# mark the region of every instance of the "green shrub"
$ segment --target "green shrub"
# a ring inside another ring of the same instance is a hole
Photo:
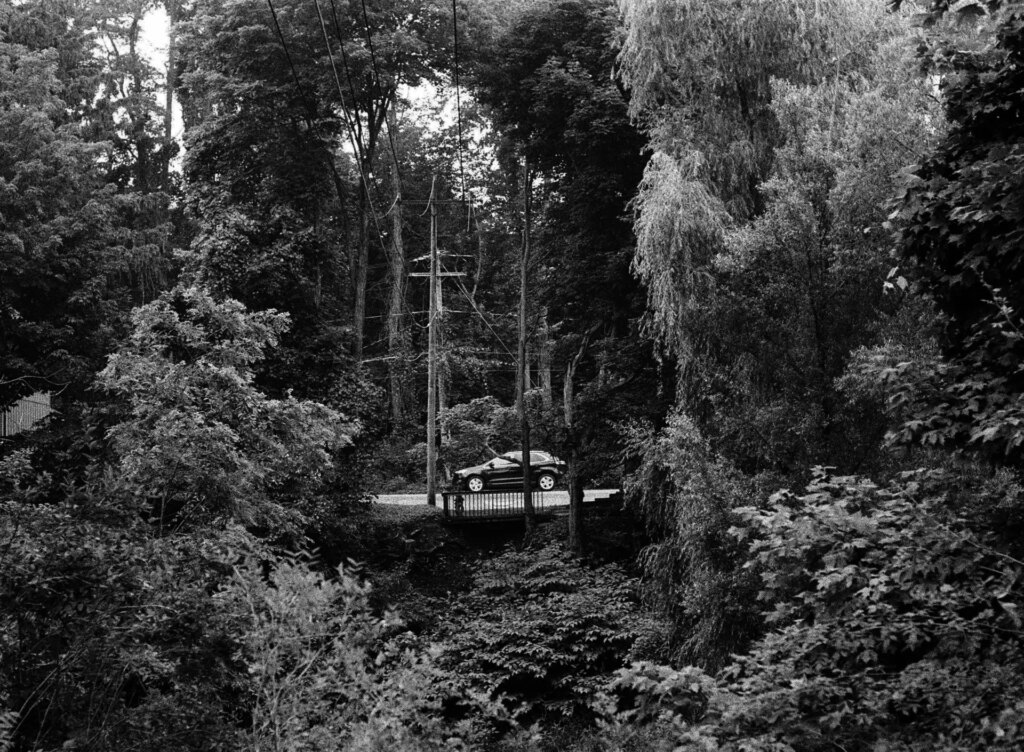
[[[458,729],[446,727],[441,710],[445,686],[430,654],[394,632],[399,623],[394,614],[376,615],[369,609],[369,587],[341,568],[336,579],[326,579],[298,557],[279,557],[267,563],[250,556],[235,568],[230,581],[217,598],[227,620],[235,625],[236,657],[243,667],[251,720],[245,747],[270,752],[316,752],[339,749],[360,752],[385,749],[394,752],[463,749],[464,743]]]
[[[274,529],[294,530],[314,511],[332,471],[332,453],[349,442],[356,428],[327,406],[291,398],[271,400],[254,388],[252,367],[276,341],[287,324],[286,317],[274,312],[250,313],[238,301],[215,301],[208,292],[195,288],[177,288],[133,313],[135,332],[99,375],[98,383],[126,401],[131,415],[108,432],[119,461],[118,488],[151,516],[160,530],[225,517]]]
[[[736,510],[742,521],[732,533],[750,544],[749,569],[757,573],[769,631],[720,673],[714,685],[702,677],[679,689],[678,683],[649,681],[649,668],[620,672],[617,685],[631,687],[640,697],[635,708],[669,707],[661,722],[669,722],[682,749],[827,751],[832,750],[1012,750],[1024,743],[1020,697],[1024,695],[1024,633],[1019,607],[1024,594],[1024,563],[993,547],[971,530],[943,496],[950,480],[938,472],[911,472],[886,487],[855,476],[833,477],[819,468],[805,493],[777,492],[764,507]],[[634,718],[618,709],[609,715],[621,726]],[[673,709],[674,694],[683,696],[685,710]],[[707,705],[696,717],[697,700]]]
[[[231,750],[236,739],[236,680],[222,626],[209,595],[222,582],[225,573],[212,543],[198,536],[152,537],[150,527],[99,496],[78,490],[63,504],[33,504],[11,497],[0,503],[0,697],[0,705],[18,713],[13,730],[15,749],[108,749],[168,752],[175,750]]]
[[[636,582],[614,564],[590,568],[554,544],[539,549],[511,550],[481,563],[473,589],[453,602],[443,634],[446,638],[441,663],[470,689],[502,701],[515,720],[530,722],[545,716],[568,716],[588,711],[590,699],[604,677],[622,665],[639,634],[650,628],[649,622],[637,614]]]
[[[692,422],[677,412],[658,433],[643,425],[627,429],[628,453],[638,459],[640,465],[626,479],[624,486],[627,502],[644,521],[652,542],[640,554],[645,602],[671,623],[670,648],[672,661],[715,668],[723,664],[731,654],[744,648],[762,627],[753,599],[757,585],[743,565],[746,559],[745,546],[728,533],[736,518],[733,511],[754,497],[757,486],[711,450]]]

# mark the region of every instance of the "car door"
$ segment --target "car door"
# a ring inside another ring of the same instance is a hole
[[[488,484],[497,485],[511,485],[521,478],[521,466],[517,463],[510,460],[505,454],[492,460],[488,464],[488,468],[486,472],[486,477]]]

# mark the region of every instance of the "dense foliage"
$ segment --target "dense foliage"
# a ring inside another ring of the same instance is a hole
[[[483,750],[522,751],[721,750],[778,752],[1016,750],[1024,743],[1022,297],[1024,13],[1019,2],[932,2],[915,15],[900,2],[841,0],[512,0],[370,0],[354,3],[236,0],[22,1],[0,7],[0,409],[32,391],[51,391],[57,413],[34,430],[0,438],[0,751],[83,750]],[[414,275],[427,250],[432,187],[446,274],[440,327],[440,463],[446,472],[511,448],[518,432],[509,355],[521,278],[529,291],[525,412],[538,447],[569,459],[570,513],[521,539],[520,527],[445,528],[439,510],[358,503],[363,493],[420,485],[426,292]],[[164,72],[145,51],[144,23],[159,10],[173,23]],[[622,481],[627,506],[582,505],[584,483]],[[176,108],[181,107],[186,151],[177,163]],[[519,253],[529,234],[533,260],[520,277]]]
[[[983,50],[952,55],[944,81],[946,109],[951,128],[933,154],[913,171],[913,179],[897,210],[906,227],[900,237],[903,256],[912,265],[913,277],[944,317],[940,344],[945,360],[932,364],[908,379],[895,379],[893,399],[900,401],[906,420],[896,437],[899,441],[973,449],[998,462],[1019,464],[1024,446],[1022,428],[1022,385],[1019,370],[1024,334],[1021,330],[1024,290],[1019,250],[1024,239],[1024,142],[1020,126],[1024,116],[1020,94],[1024,59],[1024,13],[1016,9],[1000,24],[996,42]]]
[[[99,41],[86,29],[103,24],[112,45],[133,45],[138,39],[116,25],[119,18],[132,12],[70,2],[60,15],[50,2],[7,3],[0,11],[0,191],[0,214],[3,218],[0,259],[0,407],[36,390],[80,395],[120,335],[126,331],[129,309],[155,294],[169,266],[167,197],[156,180],[144,184],[120,174],[125,150],[123,123],[133,115],[142,119],[157,111],[152,97],[132,84],[140,61],[128,54],[106,67],[95,57]],[[152,156],[153,143],[133,147],[139,161]]]
[[[635,641],[651,626],[635,610],[635,582],[613,564],[592,568],[582,564],[559,545],[507,552],[481,564],[471,591],[452,604],[442,633],[447,639],[441,661],[469,688],[502,702],[513,719],[523,722],[551,716],[570,716],[586,711],[600,677],[621,666]]]
[[[750,750],[901,749],[1014,749],[1020,742],[1021,619],[1018,609],[1022,562],[1001,552],[967,526],[946,495],[953,483],[940,471],[909,472],[885,487],[859,476],[834,476],[819,468],[804,493],[777,492],[763,506],[741,508],[732,535],[749,550],[747,565],[759,580],[757,599],[766,616],[767,632],[713,679],[692,670],[673,674],[644,663],[619,672],[612,693],[636,692],[632,705],[618,712],[619,723],[642,716],[664,723],[664,748]]]
[[[270,399],[253,387],[253,369],[287,327],[286,317],[273,311],[251,315],[236,301],[217,303],[207,292],[194,288],[177,288],[134,312],[135,329],[125,346],[111,356],[97,383],[122,398],[131,414],[108,431],[109,443],[118,460],[119,487],[153,518],[160,531],[226,517],[279,530],[296,529],[319,507],[331,474],[333,454],[350,441],[355,429],[342,415],[321,404],[292,398]]]

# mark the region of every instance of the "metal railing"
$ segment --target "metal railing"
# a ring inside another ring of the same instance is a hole
[[[442,491],[443,503],[443,512],[445,520],[458,521],[486,521],[521,518],[525,516],[524,494],[521,490],[475,492],[461,491]],[[540,514],[547,512],[544,492],[535,489],[531,495],[535,513]]]

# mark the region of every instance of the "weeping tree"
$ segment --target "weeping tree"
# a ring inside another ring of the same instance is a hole
[[[871,61],[887,43],[904,33],[902,19],[885,14],[883,3],[788,1],[735,4],[643,0],[621,4],[624,32],[618,72],[630,92],[630,114],[646,131],[652,155],[634,204],[637,247],[632,267],[648,290],[647,326],[677,363],[679,404],[705,432],[714,432],[731,409],[736,417],[749,412],[749,401],[775,402],[776,423],[787,422],[787,404],[776,399],[779,389],[758,375],[795,361],[794,370],[808,372],[808,394],[790,396],[789,405],[818,404],[822,417],[804,416],[812,423],[829,420],[828,383],[842,372],[841,357],[824,358],[825,338],[835,335],[823,321],[826,305],[840,283],[833,273],[844,242],[830,235],[843,206],[829,198],[846,161],[844,148],[856,149],[846,106],[885,72]],[[742,336],[758,323],[743,312],[759,309],[773,325],[761,338],[786,339],[794,326],[784,309],[799,309],[797,325],[821,346],[785,341],[771,354],[753,337]],[[913,144],[923,131],[920,101],[911,102],[910,127],[878,136],[887,156],[908,133]],[[921,88],[906,62],[881,56],[914,86]],[[879,224],[874,210],[843,221]],[[767,462],[786,472],[801,461]],[[884,256],[884,242],[871,245],[876,261]],[[771,435],[739,443],[772,444]],[[735,455],[744,460],[752,453],[737,445]],[[791,424],[788,429],[803,434],[807,427]],[[777,359],[767,368],[758,368],[767,357]],[[799,91],[809,87],[818,93],[804,97]],[[766,469],[759,458],[749,469]],[[779,105],[782,92],[789,104]]]
[[[781,133],[772,107],[772,80],[808,83],[850,75],[863,67],[882,12],[882,2],[789,0],[780,3],[761,0],[739,8],[727,2],[666,2],[662,0],[622,1],[624,34],[618,73],[630,92],[630,115],[645,128],[654,154],[637,199],[639,241],[635,266],[652,293],[658,334],[672,341],[673,311],[682,301],[668,291],[678,270],[693,276],[721,245],[723,231],[733,222],[744,222],[764,211],[764,197],[759,185],[768,177]]]
[[[724,532],[735,523],[732,508],[807,473],[813,464],[838,465],[851,471],[869,469],[885,459],[878,448],[886,426],[880,403],[850,401],[836,386],[855,349],[882,337],[898,320],[898,297],[882,295],[891,245],[884,200],[897,191],[899,168],[923,157],[942,122],[913,54],[912,33],[905,18],[886,14],[882,3],[796,2],[744,4],[624,2],[624,45],[619,60],[624,81],[632,88],[631,113],[645,127],[653,153],[635,201],[637,249],[632,266],[648,289],[647,325],[677,363],[677,425],[686,425],[687,441],[680,444],[678,427],[649,427],[633,436],[639,472],[627,482],[655,540],[644,561],[649,588],[674,621],[677,656],[711,665],[757,631],[741,614],[723,616],[723,609],[744,602],[742,557]],[[710,469],[736,482],[735,495],[719,493]],[[752,630],[729,637],[720,627],[743,622]]]

